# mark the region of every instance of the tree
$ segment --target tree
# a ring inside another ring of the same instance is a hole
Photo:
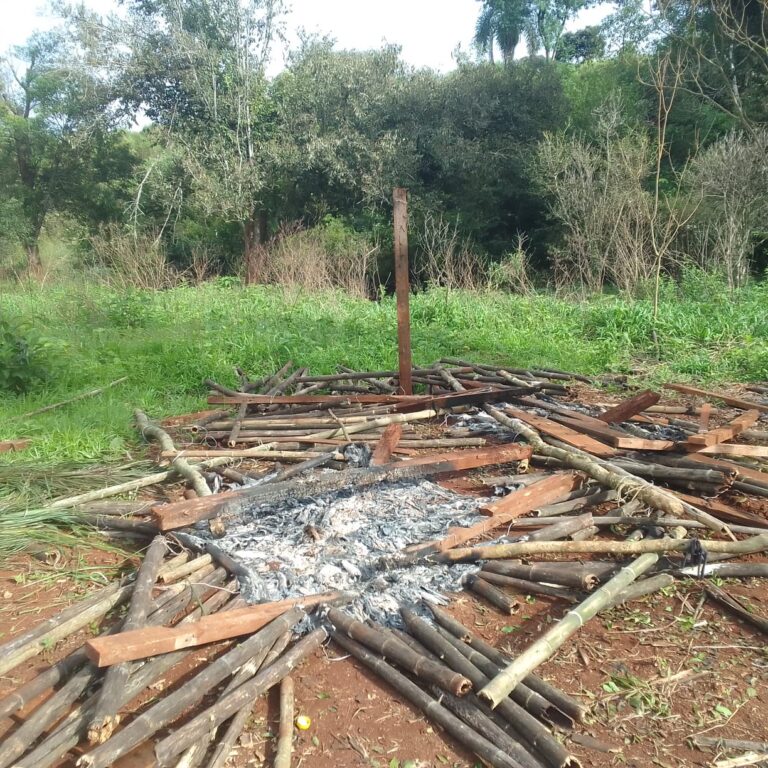
[[[563,34],[556,56],[556,60],[579,64],[592,60],[601,58],[605,55],[606,41],[599,26],[589,26],[580,30]]]
[[[567,22],[573,18],[583,9],[592,4],[593,0],[530,0],[530,9],[526,31],[529,49],[532,55],[543,48],[546,60],[553,60],[556,56]]]
[[[5,81],[0,85],[0,162],[5,169],[7,201],[13,201],[14,215],[19,218],[17,229],[32,271],[40,268],[39,239],[47,217],[52,211],[65,212],[83,221],[111,217],[122,203],[126,189],[120,179],[131,167],[132,157],[116,128],[125,123],[124,115],[115,108],[113,84],[105,74],[92,70],[87,60],[87,53],[70,29],[64,28],[35,36],[2,61]]]
[[[164,129],[164,142],[180,152],[196,203],[205,214],[236,224],[241,229],[244,260],[252,277],[257,277],[260,248],[267,239],[268,215],[265,198],[269,188],[270,142],[277,130],[264,71],[281,9],[280,0],[130,0],[127,26],[123,25],[133,52],[124,77],[134,107],[142,106],[149,117]]]
[[[475,44],[481,52],[487,54],[490,62],[494,64],[494,46],[498,44],[504,63],[508,63],[514,59],[514,52],[520,40],[528,18],[529,10],[526,0],[481,0],[483,5],[476,24],[474,40]]]

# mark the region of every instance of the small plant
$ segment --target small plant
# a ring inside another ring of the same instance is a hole
[[[14,322],[7,318],[0,317],[0,391],[19,393],[26,393],[39,383],[49,378],[52,372],[51,357],[55,344],[37,333],[32,327]]]

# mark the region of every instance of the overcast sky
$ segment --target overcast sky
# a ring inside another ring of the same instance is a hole
[[[287,19],[288,41],[295,40],[295,30],[303,26],[307,31],[329,34],[338,41],[338,47],[366,49],[379,46],[384,42],[402,45],[404,59],[415,66],[427,66],[443,71],[453,67],[452,53],[458,44],[468,52],[476,18],[480,7],[478,0],[289,0],[291,11]],[[50,26],[53,20],[46,13],[47,0],[0,0],[2,19],[0,26],[0,52],[23,41],[33,30]],[[584,12],[572,26],[579,27],[594,23],[606,12],[599,6]],[[86,0],[86,4],[103,13],[115,8],[115,0]],[[283,57],[277,54],[273,69],[279,69]]]

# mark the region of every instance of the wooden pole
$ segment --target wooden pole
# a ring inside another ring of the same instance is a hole
[[[409,303],[410,286],[409,279],[407,190],[403,188],[396,188],[393,193],[394,211],[394,245],[398,333],[399,377],[400,389],[404,395],[413,395],[412,372],[412,362]]]
[[[294,708],[294,685],[291,677],[287,677],[282,680],[280,690],[280,716],[279,733],[274,764],[274,768],[290,768],[292,748]]]

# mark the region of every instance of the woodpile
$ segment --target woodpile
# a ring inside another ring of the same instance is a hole
[[[766,578],[768,563],[754,558],[768,551],[768,518],[741,502],[768,498],[768,473],[759,462],[768,456],[768,432],[759,429],[768,404],[676,384],[666,390],[706,400],[694,405],[662,402],[659,394],[645,389],[616,403],[596,404],[588,379],[559,371],[503,368],[449,359],[410,372],[419,394],[400,395],[398,371],[357,372],[342,367],[337,374],[315,375],[290,363],[259,381],[241,374],[237,390],[208,380],[214,410],[169,432],[137,410],[136,425],[167,470],[152,476],[151,484],[181,477],[188,485],[185,498],[169,503],[102,502],[90,508],[87,519],[111,536],[154,537],[135,576],[111,585],[0,646],[0,675],[8,672],[124,605],[124,616],[0,700],[0,718],[15,715],[47,691],[51,694],[0,742],[0,767],[45,768],[75,750],[78,766],[105,768],[144,742],[152,742],[157,765],[223,766],[244,728],[257,697],[279,685],[282,717],[275,766],[290,766],[294,707],[291,671],[329,638],[488,765],[506,768],[579,766],[561,737],[579,729],[587,713],[584,706],[535,672],[593,617],[688,578],[703,579],[703,594],[765,634],[768,622],[709,578]],[[386,627],[344,609],[357,595],[338,591],[247,605],[239,591],[251,576],[244,564],[215,545],[214,536],[248,505],[294,501],[426,479],[442,480],[481,496],[478,523],[448,528],[440,539],[418,542],[370,565],[374,572],[475,563],[464,583],[468,595],[515,621],[521,598],[531,594],[568,606],[568,611],[514,659],[483,641],[442,608],[428,603],[403,604]],[[190,649],[237,638],[215,661],[197,662],[190,680],[134,712],[138,694],[195,656]],[[80,506],[150,484],[142,481],[58,502],[58,506]],[[206,529],[205,544],[187,534]]]

